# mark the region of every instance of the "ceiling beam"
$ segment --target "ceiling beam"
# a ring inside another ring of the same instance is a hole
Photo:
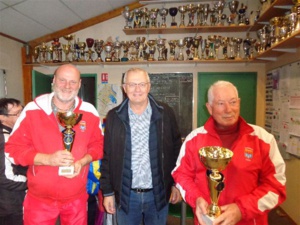
[[[26,44],[26,42],[17,38],[11,36],[3,33],[1,32],[0,31],[0,36],[3,36],[7,38],[21,43]]]
[[[124,9],[125,6],[128,6],[130,10],[132,10],[144,6],[138,2],[134,2],[132,3],[118,8],[111,11],[92,18],[66,28],[47,35],[41,37],[28,42],[28,44],[32,47],[39,45],[43,42],[48,42],[54,39],[55,38],[61,37],[65,35],[71,34],[78,31],[97,24],[103,22],[121,15],[121,13]]]

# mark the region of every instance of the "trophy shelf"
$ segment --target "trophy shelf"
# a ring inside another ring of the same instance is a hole
[[[139,28],[123,29],[124,33],[127,35],[151,34],[171,34],[188,33],[209,32],[245,32],[251,29],[251,25],[233,25],[229,26],[201,26],[181,27],[177,27],[157,28]]]
[[[293,5],[293,0],[275,0],[263,13],[258,19],[255,23],[250,29],[250,31],[256,31],[264,26],[264,25],[269,24],[269,20],[274,17],[280,16],[284,15],[285,12],[289,11],[294,4]]]
[[[117,62],[73,62],[47,63],[27,63],[24,65],[30,65],[36,67],[54,67],[59,66],[65,64],[71,63],[75,65],[84,66],[98,66],[96,65],[102,66],[106,66],[127,65],[152,65],[181,64],[195,64],[195,66],[198,64],[209,63],[213,63],[211,64],[218,63],[250,63],[255,61],[255,59],[237,59],[233,60],[227,59],[217,59],[219,60],[213,59],[209,59],[205,60],[177,60],[157,61],[159,60],[151,61],[137,61]]]
[[[286,53],[296,53],[297,49],[300,45],[300,30],[296,32],[289,37],[282,40],[272,46],[262,53],[256,56],[256,59],[259,59],[272,61],[276,61],[276,57]]]

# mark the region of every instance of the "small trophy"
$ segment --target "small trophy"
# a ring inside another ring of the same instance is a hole
[[[59,123],[65,128],[62,132],[62,137],[64,146],[67,151],[71,152],[75,136],[75,132],[72,128],[81,120],[82,116],[82,114],[71,112],[64,113],[58,112],[57,115]],[[72,166],[62,166],[64,167],[59,167],[59,175],[63,176],[68,175],[72,175],[74,172],[74,167]]]
[[[172,17],[171,27],[177,27],[177,21],[176,23],[175,18],[176,14],[177,16],[178,8],[174,7],[170,7],[172,8],[169,8],[169,12]]]
[[[221,214],[221,210],[218,205],[218,201],[221,191],[225,188],[224,181],[224,175],[220,172],[225,169],[228,164],[233,156],[233,152],[227,148],[215,146],[208,146],[200,149],[199,152],[201,162],[202,162],[207,169],[207,176],[210,193],[211,203],[208,208],[208,215],[204,215],[202,218],[207,225],[213,224],[211,222]]]

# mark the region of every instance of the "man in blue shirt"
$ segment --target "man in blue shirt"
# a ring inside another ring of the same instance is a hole
[[[127,97],[120,105],[109,112],[106,120],[104,153],[104,157],[102,161],[100,182],[104,198],[104,206],[107,212],[111,214],[116,214],[118,225],[139,225],[142,221],[146,225],[165,225],[167,220],[168,210],[168,202],[177,203],[181,198],[179,191],[173,186],[174,182],[170,172],[174,168],[181,144],[181,137],[173,110],[167,104],[157,101],[149,94],[151,86],[150,79],[146,71],[139,68],[133,68],[126,71],[123,81],[123,88]]]

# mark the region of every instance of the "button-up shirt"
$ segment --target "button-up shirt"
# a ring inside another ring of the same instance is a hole
[[[152,188],[152,176],[150,164],[149,143],[149,134],[150,122],[152,113],[152,109],[149,102],[145,111],[141,115],[135,114],[129,106],[128,109],[131,131],[131,142],[132,152],[131,167],[133,175],[132,178],[132,188],[141,188],[145,189]]]

